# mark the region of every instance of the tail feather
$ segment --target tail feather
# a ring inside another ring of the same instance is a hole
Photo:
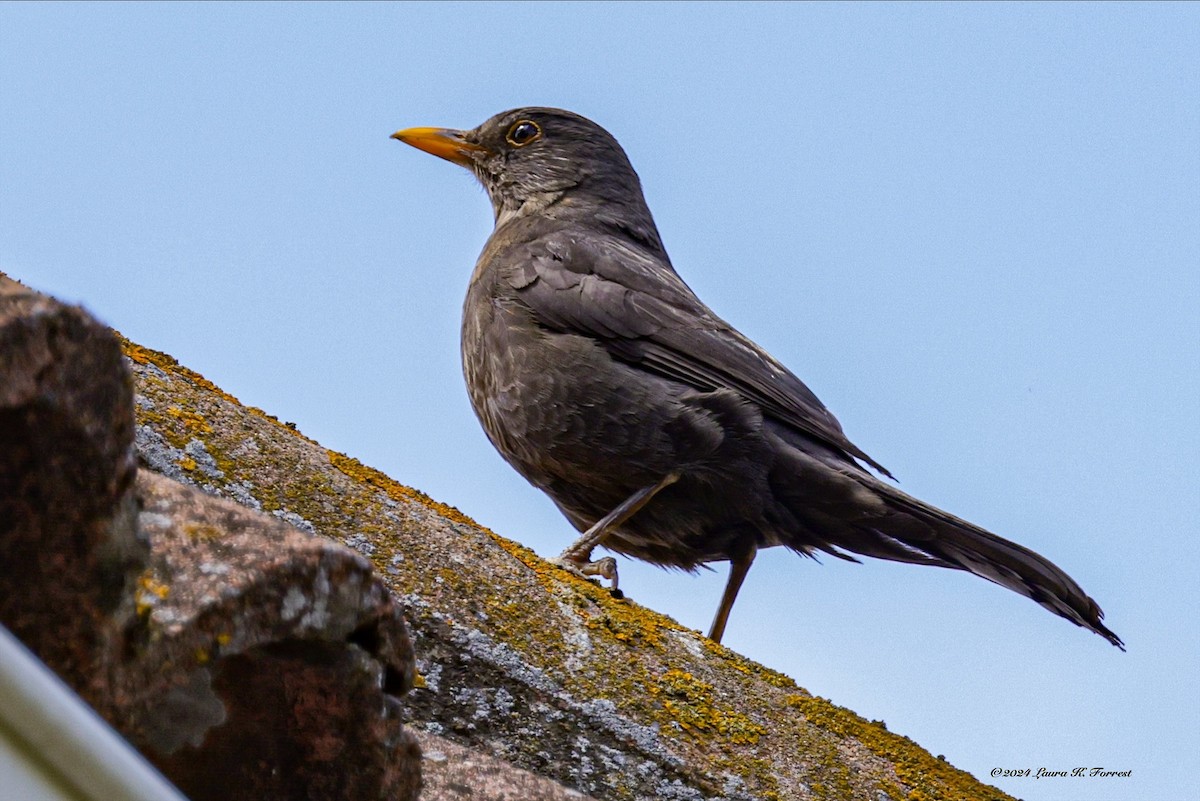
[[[1103,624],[1103,611],[1069,575],[1041,555],[910,496],[834,454],[823,452],[791,433],[779,431],[775,463],[768,477],[776,503],[784,508],[793,522],[790,546],[809,555],[815,548],[846,559],[842,550],[886,560],[962,569],[1030,598],[1052,612],[1103,637],[1123,651],[1123,641]]]
[[[906,518],[924,525],[888,526],[885,522],[873,531],[885,539],[895,539],[906,546],[956,568],[965,570],[1032,599],[1050,611],[1107,639],[1110,643],[1124,651],[1122,639],[1103,624],[1103,613],[1099,606],[1067,573],[1034,551],[995,535],[962,519],[924,503],[891,486],[867,477],[872,489],[894,513],[883,519]]]

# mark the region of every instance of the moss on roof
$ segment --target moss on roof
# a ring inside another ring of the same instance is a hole
[[[480,526],[464,514],[344,454],[325,449],[287,423],[241,402],[171,357],[124,340],[136,377],[139,455],[149,467],[351,546],[368,556],[406,607],[423,676],[407,700],[409,723],[495,755],[601,799],[866,799],[870,801],[999,801],[1009,797],[926,751],[912,741],[801,689],[791,678],[747,659],[658,614],[555,567],[521,545]]]

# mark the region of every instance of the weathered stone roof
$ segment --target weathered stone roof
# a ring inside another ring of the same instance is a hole
[[[790,678],[740,656],[667,618],[557,569],[527,549],[346,455],[328,450],[274,417],[239,401],[165,354],[125,341],[135,374],[138,454],[148,468],[350,546],[369,559],[403,605],[415,644],[419,674],[415,689],[402,703],[404,717],[417,728],[602,799],[868,799],[872,801],[1009,798],[885,728],[808,693]]]
[[[0,571],[0,618],[194,799],[413,799],[419,779],[417,742],[401,723],[415,727],[426,751],[427,801],[474,799],[859,799],[878,801],[1009,798],[884,727],[811,695],[786,677],[547,563],[528,550],[346,455],[330,451],[268,414],[244,404],[168,356],[118,338],[82,311],[30,293],[0,274],[0,561],[22,569]]]

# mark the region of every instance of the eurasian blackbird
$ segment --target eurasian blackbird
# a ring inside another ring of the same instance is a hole
[[[495,227],[472,273],[462,320],[462,362],[472,405],[490,441],[522,476],[549,495],[582,536],[559,557],[559,563],[579,573],[617,579],[615,559],[590,560],[595,545],[658,565],[687,569],[729,559],[732,570],[708,637],[719,641],[737,593],[759,548],[782,545],[809,557],[820,551],[857,562],[848,552],[890,560],[966,570],[1028,597],[1123,649],[1122,640],[1102,624],[1102,610],[1066,573],[1038,554],[911,497],[870,473],[863,464],[889,478],[887,471],[847,438],[837,420],[794,374],[704,305],[673,269],[630,162],[615,138],[597,124],[574,113],[552,108],[523,108],[500,113],[470,131],[412,127],[392,137],[472,170],[494,205]]]

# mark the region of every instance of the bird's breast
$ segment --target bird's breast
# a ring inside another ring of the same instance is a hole
[[[474,282],[464,308],[462,336],[463,370],[472,406],[489,439],[505,459],[530,482],[548,494],[577,528],[584,529],[639,490],[659,482],[666,473],[682,470],[685,477],[664,492],[607,541],[613,549],[658,563],[687,567],[724,556],[745,519],[758,519],[759,510],[742,508],[763,468],[748,461],[762,416],[730,392],[702,393],[614,358],[600,340],[578,333],[545,328],[519,299]]]
[[[677,387],[613,358],[600,341],[584,335],[552,330],[540,326],[530,310],[514,298],[493,294],[468,297],[464,315],[462,338],[463,370],[472,406],[490,440],[506,460],[534,484],[562,501],[554,487],[582,486],[599,495],[598,506],[608,502],[608,496],[632,491],[657,480],[677,466],[679,449],[671,434],[673,421],[688,411],[679,402]]]

